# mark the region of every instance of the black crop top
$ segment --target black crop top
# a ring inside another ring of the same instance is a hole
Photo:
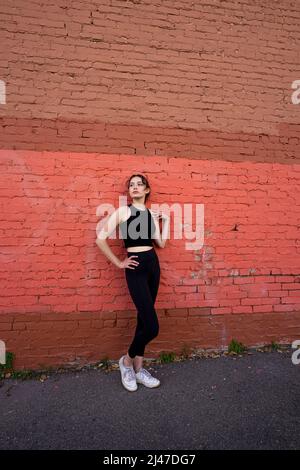
[[[155,224],[152,216],[148,208],[144,210],[140,210],[131,204],[127,205],[130,208],[131,214],[129,218],[125,221],[120,223],[119,225],[121,232],[121,237],[124,241],[125,246],[126,248],[138,246],[153,246],[153,242],[152,238],[155,232]]]

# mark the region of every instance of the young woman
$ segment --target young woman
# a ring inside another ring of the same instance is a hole
[[[125,269],[125,275],[129,292],[137,310],[137,323],[134,338],[126,354],[120,358],[119,363],[122,384],[129,391],[137,391],[137,383],[141,383],[146,386],[152,388],[160,385],[160,381],[152,376],[143,366],[143,358],[146,345],[158,335],[159,329],[158,318],[154,306],[160,282],[160,267],[158,257],[153,247],[153,240],[160,248],[164,248],[169,232],[169,216],[159,211],[153,211],[146,208],[145,203],[150,194],[151,189],[147,178],[140,174],[133,174],[127,181],[127,187],[132,203],[126,206],[120,207],[110,215],[109,219],[98,235],[96,242],[99,247],[111,262],[115,264],[118,268]],[[105,240],[115,229],[119,225],[128,255],[122,262],[115,256]],[[160,233],[159,218],[163,219],[162,233]]]

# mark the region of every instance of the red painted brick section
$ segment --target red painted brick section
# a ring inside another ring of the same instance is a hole
[[[123,273],[108,261],[96,246],[97,208],[102,203],[118,204],[120,195],[127,194],[124,185],[126,177],[138,168],[149,176],[153,195],[148,207],[156,202],[204,204],[204,247],[194,250],[185,250],[186,237],[174,239],[173,227],[174,218],[171,212],[171,238],[163,251],[157,248],[162,270],[161,283],[156,305],[161,314],[162,326],[161,335],[148,350],[154,354],[185,342],[200,346],[224,346],[230,335],[235,334],[249,343],[270,338],[295,340],[299,331],[300,294],[299,255],[297,223],[300,209],[297,193],[300,173],[300,165],[263,164],[247,162],[192,161],[187,159],[94,154],[42,153],[5,150],[0,152],[1,258],[0,338],[7,343],[7,348],[17,353],[17,366],[36,366],[43,363],[54,364],[96,360],[106,353],[115,359],[130,341],[135,323],[135,315]],[[118,236],[108,240],[116,256],[125,256],[123,244]],[[228,335],[220,336],[227,324],[229,320]],[[258,319],[264,329],[263,334],[258,329]],[[121,177],[119,167],[127,167]],[[269,318],[274,318],[274,325],[269,326]],[[247,324],[247,334],[243,329]]]

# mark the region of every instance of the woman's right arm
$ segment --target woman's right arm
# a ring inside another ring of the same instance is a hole
[[[117,258],[112,251],[109,246],[106,240],[116,228],[121,221],[124,216],[123,212],[127,208],[121,207],[116,210],[112,213],[102,229],[97,235],[96,244],[100,249],[113,264],[119,268],[126,268],[135,269],[130,267],[132,266],[139,265],[136,261],[127,257],[122,261]]]

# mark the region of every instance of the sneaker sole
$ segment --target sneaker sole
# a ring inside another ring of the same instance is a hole
[[[134,389],[127,388],[127,387],[121,379],[122,384],[127,391],[133,392],[137,390],[138,388],[138,387]]]
[[[137,379],[136,378],[136,382],[145,386],[148,388],[155,388],[159,386],[160,386],[160,381],[158,384],[154,385],[147,385],[145,384],[141,381]]]

